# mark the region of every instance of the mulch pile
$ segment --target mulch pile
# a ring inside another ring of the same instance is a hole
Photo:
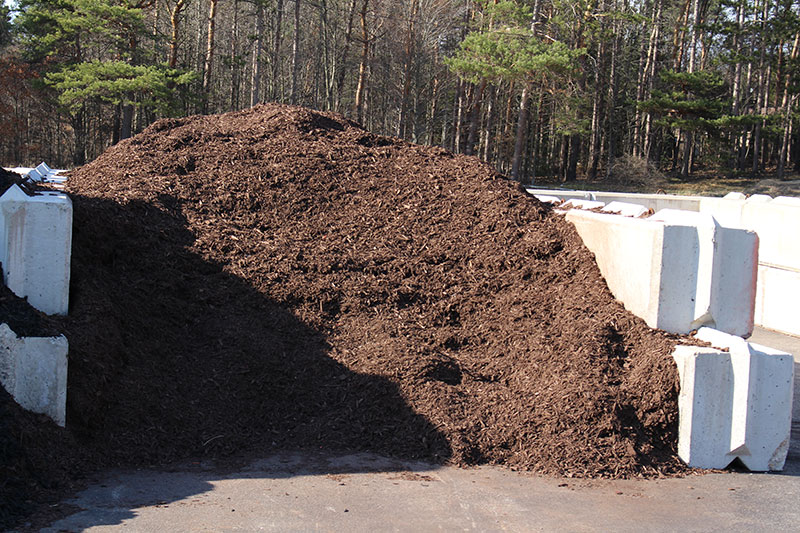
[[[70,342],[68,421],[70,434],[97,464],[154,464],[190,457],[215,457],[289,447],[377,453],[463,465],[492,463],[550,474],[584,477],[625,477],[686,472],[676,455],[678,376],[670,356],[676,337],[650,329],[612,298],[593,260],[571,226],[521,189],[476,159],[371,134],[340,116],[290,106],[262,105],[243,112],[160,121],[71,174],[68,185],[74,204],[73,266],[70,315],[61,325]]]

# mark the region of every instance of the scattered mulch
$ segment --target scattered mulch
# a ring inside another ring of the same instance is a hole
[[[650,329],[612,298],[593,260],[570,224],[477,159],[374,135],[340,116],[290,106],[261,105],[247,111],[160,121],[72,173],[68,185],[74,204],[73,266],[70,315],[62,324],[70,343],[68,423],[71,435],[102,464],[136,465],[290,448],[365,451],[460,465],[497,464],[549,474],[585,477],[665,476],[687,471],[676,456],[678,376],[670,355],[677,337]]]
[[[52,318],[29,305],[26,300],[17,296],[0,282],[0,323],[7,323],[17,336],[24,337],[42,337],[57,336],[61,334],[59,320]]]
[[[36,186],[29,180],[21,175],[11,171],[9,171],[4,168],[0,167],[0,196],[2,196],[6,191],[9,188],[13,185],[18,185],[23,192],[29,195],[33,195],[33,193],[36,189]]]

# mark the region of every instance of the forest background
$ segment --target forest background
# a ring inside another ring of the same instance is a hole
[[[800,169],[800,0],[19,0],[0,8],[0,161],[7,166],[47,161],[53,166],[70,167],[84,163],[160,118],[242,109],[266,101],[296,104],[345,114],[372,131],[477,156],[522,182],[584,179],[612,179],[632,168],[668,172],[685,178],[695,173],[760,176],[767,172],[780,178]]]

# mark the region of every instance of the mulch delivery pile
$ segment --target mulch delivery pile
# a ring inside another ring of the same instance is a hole
[[[581,477],[625,477],[685,472],[676,456],[678,376],[670,356],[676,337],[650,329],[612,298],[593,260],[570,224],[476,159],[371,134],[341,116],[281,105],[261,105],[249,110],[221,115],[162,120],[72,173],[67,186],[74,203],[71,311],[59,325],[69,340],[68,441],[62,452],[69,464],[136,465],[291,448],[372,452],[460,465],[499,464],[542,473]]]

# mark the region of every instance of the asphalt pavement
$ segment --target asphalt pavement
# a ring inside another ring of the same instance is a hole
[[[401,461],[368,454],[349,455],[285,452],[231,467],[205,463],[188,463],[165,470],[108,471],[83,491],[64,502],[75,511],[42,530],[50,532],[79,531],[193,532],[198,531],[682,531],[800,531],[800,347],[800,339],[758,329],[750,340],[795,354],[795,394],[792,439],[786,467],[782,473],[714,473],[675,479],[629,480],[580,480],[539,476],[496,467],[465,469]]]

